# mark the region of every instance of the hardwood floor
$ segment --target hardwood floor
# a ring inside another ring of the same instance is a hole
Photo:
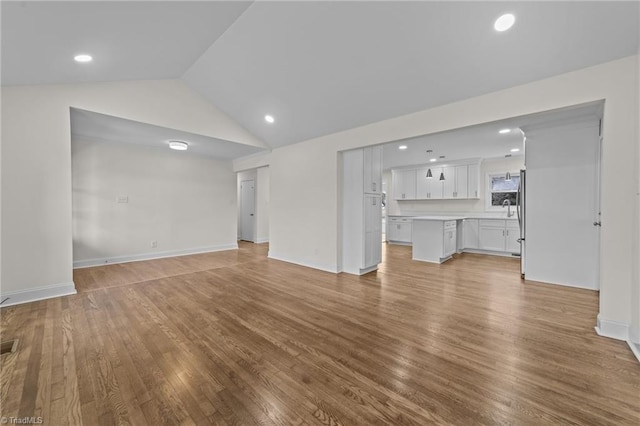
[[[599,301],[595,292],[520,281],[516,259],[464,254],[440,266],[411,261],[410,247],[386,246],[381,270],[362,277],[326,273],[266,258],[266,246],[242,243],[241,250],[75,270],[74,279],[80,294],[1,309],[2,338],[19,340],[17,353],[1,355],[0,399],[3,417],[42,416],[45,424],[129,425],[280,424],[288,425],[425,424],[640,424],[640,367],[625,343],[596,336],[593,329]]]

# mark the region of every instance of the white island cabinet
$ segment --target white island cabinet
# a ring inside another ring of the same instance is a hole
[[[457,250],[457,223],[462,221],[465,217],[437,216],[422,216],[413,218],[412,235],[412,244],[413,242],[412,256],[413,260],[416,260],[435,263],[441,263],[449,259]]]

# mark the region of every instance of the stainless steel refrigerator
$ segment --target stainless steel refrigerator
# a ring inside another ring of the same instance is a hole
[[[520,176],[516,198],[517,214],[520,233],[520,237],[518,241],[520,244],[520,262],[521,278],[525,279],[526,253],[526,224],[525,220],[526,186],[526,170],[520,170]]]

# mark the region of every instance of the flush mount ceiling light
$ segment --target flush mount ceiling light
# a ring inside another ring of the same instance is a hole
[[[432,158],[428,161],[432,162],[436,162],[438,160],[436,158]]]
[[[74,61],[82,63],[91,62],[93,58],[92,57],[91,55],[85,54],[79,54],[75,56],[74,57]]]
[[[401,145],[397,148],[400,150],[406,150],[407,148],[407,146],[405,145]]]
[[[173,141],[169,141],[169,147],[174,150],[178,150],[183,151],[188,149],[188,143],[187,143],[183,141],[171,140]]]
[[[265,118],[265,121],[271,124],[275,122],[275,120],[273,116],[269,115],[265,115],[264,120]]]
[[[513,152],[518,152],[521,150],[518,148],[514,148],[509,151]]]
[[[497,19],[496,20],[494,24],[494,29],[499,32],[503,32],[511,28],[515,22],[515,17],[513,14],[507,13],[509,14],[504,14]]]
[[[504,129],[499,130],[499,133],[502,134],[506,134],[511,132],[511,129],[506,128]]]

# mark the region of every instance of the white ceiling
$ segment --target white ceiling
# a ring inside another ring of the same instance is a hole
[[[1,5],[2,19],[2,85],[44,84],[149,79],[179,78],[218,37],[244,12],[251,2],[185,2],[71,1],[11,2],[3,1]],[[79,53],[89,53],[95,58],[92,63],[78,64],[72,58]]]
[[[2,84],[38,84],[184,77],[184,81],[273,148],[440,105],[634,54],[638,51],[639,2],[483,2],[376,2],[187,2],[146,1],[142,2],[2,2]],[[492,26],[495,18],[506,11],[516,14],[516,26],[504,33],[497,33]],[[96,58],[91,64],[77,64],[72,59],[74,54],[86,51]],[[266,113],[274,115],[276,122],[269,126],[263,118]]]
[[[98,141],[128,143],[144,146],[156,147],[169,150],[168,146],[169,140],[180,140],[189,143],[188,153],[207,156],[222,160],[230,160],[263,151],[261,148],[227,141],[167,128],[84,110],[71,108],[71,132],[74,137],[86,138]]]
[[[499,158],[508,155],[515,157],[524,155],[524,140],[523,133],[518,129],[525,129],[562,122],[587,119],[597,120],[602,118],[604,103],[599,101],[591,103],[535,114],[527,115],[489,123],[388,143],[383,145],[383,168],[387,169],[404,166],[430,164],[438,165],[457,160]],[[498,132],[504,128],[512,131],[504,135]],[[428,159],[436,157],[438,162],[431,163]],[[514,153],[510,151],[516,147],[521,151]],[[398,149],[402,145],[408,146],[405,150]],[[433,153],[426,153],[429,148]],[[439,159],[442,154],[445,159]]]
[[[185,74],[184,80],[273,148],[498,90],[633,54],[638,51],[638,2],[444,2],[255,2]],[[516,25],[510,30],[500,34],[493,29],[493,21],[505,11],[516,14]],[[267,112],[275,117],[276,123],[270,126],[262,119]]]

